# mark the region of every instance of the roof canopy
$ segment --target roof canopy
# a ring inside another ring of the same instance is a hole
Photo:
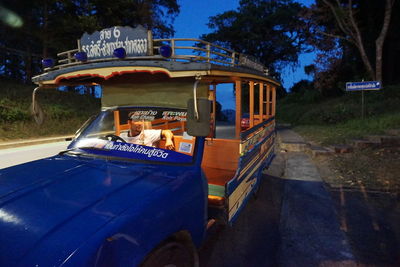
[[[187,101],[191,98],[193,98],[193,88],[195,79],[191,78],[163,79],[159,77],[158,79],[139,79],[134,82],[121,81],[121,83],[111,82],[103,84],[102,107],[127,106],[140,106],[163,107],[187,108]],[[197,97],[204,98],[208,98],[208,83],[200,83],[197,88]]]

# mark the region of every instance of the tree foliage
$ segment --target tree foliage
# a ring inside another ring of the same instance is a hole
[[[372,0],[368,1],[358,0],[317,0],[315,4],[305,13],[304,18],[311,25],[310,30],[312,34],[309,40],[310,44],[315,47],[318,52],[317,63],[315,67],[315,86],[326,95],[338,94],[344,86],[345,81],[368,79],[375,79],[380,80],[387,84],[392,84],[400,81],[399,77],[395,73],[400,71],[400,52],[396,47],[400,47],[400,39],[397,30],[400,26],[400,19],[395,15],[400,13],[399,1],[389,0]]]
[[[214,32],[201,36],[206,40],[217,43],[222,46],[233,50],[253,56],[270,69],[270,74],[277,76],[279,71],[288,64],[298,62],[298,54],[306,50],[305,41],[308,35],[305,23],[299,18],[299,14],[305,7],[298,3],[291,0],[241,0],[239,8],[236,10],[228,11],[210,18],[208,25]]]
[[[392,10],[395,0],[386,0],[384,4],[384,12],[380,30],[375,40],[376,55],[375,56],[375,71],[374,71],[370,60],[367,55],[363,38],[358,24],[355,17],[354,10],[357,6],[354,6],[352,0],[348,0],[348,2],[343,4],[339,1],[336,1],[336,4],[328,0],[321,0],[330,9],[336,20],[337,26],[344,35],[333,35],[326,33],[327,35],[346,40],[353,44],[358,50],[370,78],[382,81],[382,54],[384,41],[386,37],[391,18]]]
[[[99,0],[23,0],[17,1],[5,0],[2,5],[20,16],[23,21],[23,26],[19,28],[13,28],[0,23],[0,45],[1,49],[0,58],[0,76],[29,82],[33,74],[40,72],[40,58],[54,56],[58,52],[72,49],[76,47],[76,41],[85,32],[91,32],[116,25],[121,26],[135,26],[140,24],[152,30],[155,37],[170,37],[174,32],[172,24],[175,17],[179,12],[180,8],[176,0],[115,0],[111,1]]]

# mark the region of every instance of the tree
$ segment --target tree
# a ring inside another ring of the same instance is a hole
[[[100,29],[117,25],[124,26],[126,25],[135,26],[139,24],[147,28],[151,29],[156,37],[165,38],[173,35],[174,32],[172,22],[181,9],[176,0],[114,0],[111,5],[109,0],[89,0],[90,6],[89,13],[93,14]]]
[[[203,35],[202,38],[238,52],[250,55],[255,57],[269,69],[269,73],[280,78],[278,72],[288,64],[295,64],[298,60],[298,54],[306,50],[305,41],[308,34],[305,23],[300,19],[299,14],[305,7],[298,3],[291,0],[241,0],[239,8],[236,10],[228,11],[210,18],[208,25],[213,31],[212,33]]]
[[[308,80],[307,80],[304,79],[297,82],[290,88],[290,92],[292,93],[296,93],[303,94],[308,90],[313,90],[313,82]]]
[[[84,0],[80,1],[72,0],[23,0],[17,1],[5,0],[2,4],[19,15],[23,20],[23,26],[17,29],[8,27],[4,24],[0,24],[0,57],[2,61],[0,65],[0,75],[15,79],[29,81],[32,75],[40,72],[40,54],[44,57],[55,57],[55,53],[76,48],[76,40],[80,38],[84,32],[91,32],[116,25],[121,26],[130,26],[134,27],[140,24],[152,30],[155,37],[170,37],[174,32],[172,24],[175,17],[179,12],[179,6],[176,0],[113,0],[112,2],[103,0]]]
[[[335,2],[328,0],[321,0],[330,10],[334,16],[338,27],[344,36],[333,33],[325,32],[323,33],[334,38],[339,38],[347,41],[353,44],[358,50],[367,71],[371,79],[382,81],[383,51],[383,46],[389,27],[393,6],[396,0],[385,0],[384,12],[381,29],[379,34],[375,40],[375,45],[376,49],[375,54],[375,71],[366,51],[364,39],[355,15],[355,11],[360,5],[355,4],[350,0],[344,3],[337,0]]]

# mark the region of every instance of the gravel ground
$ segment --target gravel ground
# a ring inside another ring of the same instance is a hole
[[[359,264],[367,266],[400,266],[400,146],[388,146],[386,147],[372,148],[357,150],[351,153],[333,155],[314,159],[320,173],[333,198],[340,221],[342,229],[346,234]]]
[[[325,172],[324,178],[327,183],[333,187],[360,188],[364,187],[366,191],[373,191],[388,192],[398,194],[400,191],[400,146],[394,146],[390,147],[371,148],[367,149],[357,150],[351,153],[339,154],[335,154],[331,157],[325,159],[317,160],[318,165],[329,168],[331,171],[330,175]]]

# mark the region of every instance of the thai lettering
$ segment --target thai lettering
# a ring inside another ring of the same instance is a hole
[[[181,111],[164,111],[162,114],[164,120],[171,120],[186,121],[187,112]]]
[[[81,46],[81,50],[87,53],[89,59],[102,58],[113,57],[114,50],[118,48],[124,48],[127,56],[143,56],[148,54],[149,45],[147,32],[144,28],[140,27],[133,29],[129,27],[114,27],[101,30],[100,32],[95,32],[92,34],[85,33],[80,40]]]
[[[274,130],[274,124],[271,124],[252,136],[248,139],[244,141],[242,141],[241,148],[241,154],[243,155],[253,148],[255,144],[259,143],[261,141],[267,136]]]
[[[152,121],[154,120],[156,115],[157,115],[158,111],[150,110],[141,110],[139,111],[134,111],[132,115],[131,114],[131,119],[135,120],[139,120]]]
[[[121,47],[125,49],[127,54],[140,55],[146,55],[147,51],[147,39],[128,40],[128,37],[126,37],[126,40],[122,41],[118,40],[111,42],[107,42],[106,39],[97,40],[96,42],[92,41],[90,44],[82,46],[82,50],[88,54],[88,58],[103,57],[112,57],[114,50]]]
[[[103,148],[105,149],[112,150],[141,154],[145,155],[149,158],[155,157],[160,158],[166,159],[168,157],[169,153],[168,153],[163,150],[156,148],[147,148],[136,144],[116,143],[112,142],[108,142]]]

